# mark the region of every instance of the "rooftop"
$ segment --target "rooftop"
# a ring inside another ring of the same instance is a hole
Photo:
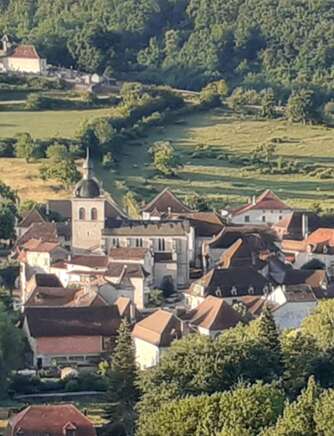
[[[166,188],[162,191],[155,197],[144,207],[143,212],[158,214],[163,212],[166,213],[188,213],[193,212],[170,191],[169,188]]]
[[[115,335],[120,324],[120,315],[118,309],[114,304],[110,306],[86,307],[64,307],[42,308],[26,308],[25,315],[31,336],[36,338],[41,337],[81,336],[101,336],[110,337]]]
[[[92,424],[87,417],[80,412],[74,405],[68,404],[64,404],[62,405],[33,405],[29,406],[17,414],[11,417],[9,421],[8,428],[10,431],[9,435],[12,436],[20,434],[29,436],[47,434],[51,436],[64,435],[64,428],[70,424],[76,431],[76,436],[96,436],[95,430]]]
[[[212,296],[207,296],[205,300],[194,309],[187,314],[186,318],[191,325],[214,331],[219,331],[234,327],[240,322],[242,321],[240,314],[234,310],[232,306],[223,299]]]
[[[236,216],[255,209],[268,210],[292,210],[290,206],[285,203],[274,193],[270,190],[266,190],[258,197],[255,200],[232,211],[231,212],[232,216]]]
[[[170,345],[173,340],[181,337],[181,321],[172,313],[162,309],[159,309],[136,324],[132,332],[134,337],[160,347],[165,347]]]

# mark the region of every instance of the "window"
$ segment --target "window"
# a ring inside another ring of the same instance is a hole
[[[217,288],[216,291],[216,296],[218,297],[222,297],[222,290],[219,288]]]
[[[136,238],[136,247],[143,247],[143,239],[141,238]]]
[[[281,214],[279,217],[279,220],[283,220],[281,219],[283,218]]]
[[[250,216],[246,215],[244,218],[244,220],[246,223],[250,222]]]
[[[118,249],[119,245],[119,239],[117,238],[113,238],[112,241],[112,245],[113,247],[117,247]]]
[[[262,216],[262,222],[266,222],[266,216]]]
[[[84,220],[86,219],[86,215],[85,208],[81,207],[79,210],[79,220]]]
[[[91,220],[96,221],[98,218],[98,213],[96,208],[92,208],[91,211]]]
[[[165,239],[163,238],[159,238],[158,241],[158,251],[165,251]]]

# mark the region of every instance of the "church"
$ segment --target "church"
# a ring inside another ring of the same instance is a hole
[[[95,251],[100,249],[102,233],[108,221],[117,225],[121,224],[122,220],[127,219],[126,215],[110,196],[103,189],[102,184],[94,175],[93,168],[93,164],[89,157],[89,150],[87,150],[87,155],[83,167],[83,177],[76,185],[71,198],[72,232],[72,251],[76,253],[82,251]]]

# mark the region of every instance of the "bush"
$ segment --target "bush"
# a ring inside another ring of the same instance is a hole
[[[14,157],[15,155],[15,139],[13,138],[2,138],[4,139],[0,139],[0,157]]]

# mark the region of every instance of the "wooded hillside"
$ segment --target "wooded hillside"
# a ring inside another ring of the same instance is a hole
[[[19,41],[32,41],[50,63],[72,65],[86,71],[103,72],[107,67],[118,77],[168,83],[177,87],[197,89],[213,79],[224,78],[233,86],[242,85],[254,88],[276,87],[284,98],[284,89],[308,85],[328,91],[334,88],[334,11],[331,0],[112,0],[0,0],[0,33],[5,31]]]

